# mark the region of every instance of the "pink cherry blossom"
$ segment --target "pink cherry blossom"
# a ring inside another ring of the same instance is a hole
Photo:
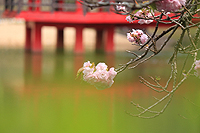
[[[144,35],[141,35],[140,40],[142,44],[146,43],[148,39],[148,36],[146,34],[142,34]]]
[[[97,81],[96,75],[93,73],[87,73],[89,74],[84,74],[83,76],[83,80],[91,84],[95,84],[93,83]]]
[[[126,15],[126,20],[130,23],[132,23],[134,21],[129,14],[127,17]]]
[[[137,35],[135,36],[140,36],[144,34],[143,31],[138,29],[139,30],[133,30],[132,34]]]
[[[91,64],[90,61],[86,62],[83,64],[83,67],[89,67],[93,65]]]
[[[98,64],[97,64],[96,68],[97,72],[99,70],[107,70],[107,65],[104,63],[100,63]]]
[[[143,10],[140,10],[134,14],[135,16],[145,18],[152,18],[152,16],[150,12],[150,11],[145,8],[141,9]],[[141,24],[149,24],[154,21],[149,19],[148,20],[144,19],[137,19],[139,20],[138,23]]]
[[[108,71],[106,70],[98,70],[100,71],[95,71],[94,74],[95,74],[98,81],[106,81],[107,80],[109,75],[108,76]]]
[[[160,11],[164,10],[166,12],[174,12],[182,8],[182,5],[185,5],[186,0],[161,0],[157,2],[156,3],[156,7],[158,11]]]
[[[114,78],[117,74],[117,73],[114,69],[114,67],[110,68],[110,70],[108,72],[109,77],[112,81]]]
[[[186,0],[179,0],[180,4],[185,6]]]
[[[94,69],[95,68],[85,67],[84,66],[83,74],[86,75],[93,73]]]
[[[136,30],[132,29],[132,32],[128,33],[127,34],[127,38],[129,41],[130,42],[134,42],[135,44],[139,44],[140,45],[146,43],[148,39],[148,36],[145,34],[144,34],[142,30]]]
[[[116,4],[116,10],[121,11],[126,11],[126,7],[121,5],[124,3],[119,2],[117,6]]]
[[[141,24],[149,24],[154,21],[152,20],[139,19],[138,23]]]
[[[92,63],[91,65],[90,61],[86,62],[83,64],[83,70],[84,68],[83,73],[84,75],[88,75],[88,74],[93,72],[94,71],[94,67],[92,67]]]
[[[117,74],[117,73],[114,69],[113,67],[109,69],[109,70],[108,72],[108,68],[106,64],[105,63],[101,63],[97,64],[96,68],[95,65],[90,63],[90,61],[86,62],[85,62],[82,68],[79,68],[82,70],[83,68],[82,74],[83,72],[83,80],[91,84],[92,85],[94,85],[97,89],[101,90],[111,87],[114,82],[114,78]]]
[[[127,33],[127,38],[129,41],[130,42],[134,42],[135,41],[134,37],[131,36],[131,33]]]
[[[133,17],[131,17],[131,15],[126,16],[126,19],[129,23],[132,23],[134,20],[137,20],[137,17],[141,17],[141,19],[138,19],[139,21],[138,21],[139,24],[149,24],[154,21],[149,18],[152,18],[152,15],[151,15],[150,11],[145,8],[143,8],[142,10],[140,10],[134,14],[134,16],[137,16],[133,18]],[[145,19],[145,18],[148,18],[148,19]],[[142,19],[143,17],[144,19]]]
[[[198,60],[195,62],[195,66],[194,69],[196,70],[200,69],[200,60]]]
[[[196,70],[196,71],[195,75],[200,78],[200,60],[196,60],[194,63],[195,65],[194,70]]]

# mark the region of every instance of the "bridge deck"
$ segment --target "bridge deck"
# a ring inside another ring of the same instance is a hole
[[[10,11],[5,11],[3,15],[6,17],[13,13],[15,18],[21,18],[25,19],[26,23],[26,36],[25,49],[30,51],[37,52],[42,52],[41,35],[41,28],[44,26],[53,26],[57,27],[57,49],[63,49],[64,45],[63,42],[63,29],[66,27],[76,27],[76,40],[74,48],[74,52],[81,53],[79,52],[84,52],[82,37],[82,30],[86,27],[91,27],[96,29],[96,49],[103,49],[107,52],[114,52],[114,44],[113,39],[114,31],[115,27],[120,26],[127,26],[131,28],[139,28],[143,29],[147,27],[156,25],[156,20],[152,23],[147,25],[148,24],[141,25],[136,21],[129,23],[125,20],[125,16],[119,15],[112,12],[112,11],[108,12],[104,12],[100,10],[99,12],[87,12],[83,16],[85,8],[78,2],[75,2],[74,4],[65,4],[63,0],[57,0],[57,3],[52,3],[56,5],[49,4],[48,6],[54,11],[42,11],[41,8],[44,5],[41,0],[28,0],[28,3],[23,4],[19,0],[18,3],[14,3],[14,5],[18,5],[18,11],[13,11],[12,5]],[[72,5],[75,11],[64,11],[64,8],[69,8]],[[27,10],[21,10],[23,6],[28,6]],[[167,26],[163,24],[159,24],[159,26]],[[8,4],[12,4],[12,1],[13,0],[8,0],[11,2]],[[106,37],[104,39],[104,32]]]

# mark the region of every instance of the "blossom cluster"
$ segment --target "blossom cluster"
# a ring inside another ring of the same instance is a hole
[[[148,38],[148,36],[147,35],[142,32],[144,31],[137,29],[139,30],[132,29],[132,32],[127,33],[127,40],[128,38],[129,42],[133,42],[139,45],[145,44],[147,42]]]
[[[114,78],[117,74],[117,73],[114,69],[113,67],[108,70],[108,66],[104,63],[98,63],[95,67],[94,63],[90,63],[90,61],[88,61],[84,63],[82,68],[78,69],[82,72],[83,76],[83,80],[91,84],[92,85],[93,85],[99,90],[101,90],[111,87],[114,82]]]
[[[195,66],[194,69],[196,70],[200,69],[200,60],[198,60],[195,62]]]
[[[131,23],[135,20],[137,20],[137,19],[136,17],[137,17],[141,18],[142,19],[138,19],[139,21],[137,22],[140,24],[149,24],[154,21],[148,18],[151,18],[152,16],[152,15],[149,10],[148,10],[145,8],[144,8],[138,11],[134,14],[135,17],[133,17],[130,15],[127,16],[126,19],[129,23]],[[147,19],[143,19],[143,18],[147,18]]]
[[[133,20],[131,15],[127,15],[129,16],[126,16],[126,20],[130,23],[131,23],[135,20],[134,19]]]
[[[119,2],[117,6],[116,4],[116,10],[121,11],[126,11],[126,7],[121,5],[124,3]]]
[[[162,10],[166,12],[174,12],[182,8],[182,5],[185,6],[186,0],[161,0],[157,2],[156,3],[156,7],[158,11],[162,11]]]
[[[195,63],[194,71],[195,69],[197,71],[196,76],[200,76],[200,60],[196,60]]]

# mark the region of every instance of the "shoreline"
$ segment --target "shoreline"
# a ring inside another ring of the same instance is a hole
[[[11,19],[0,19],[0,48],[22,48],[24,47],[25,39],[25,21],[22,19],[17,19],[13,18]],[[44,26],[42,29],[42,47],[45,49],[55,49],[56,45],[56,33],[57,31],[55,27]],[[83,41],[84,49],[87,51],[94,51],[95,49],[95,45],[96,33],[94,29],[90,28],[85,28],[83,31]],[[115,31],[114,39],[115,47],[115,51],[133,50],[138,47],[135,47],[128,42],[125,35],[120,34],[116,32]],[[67,50],[72,51],[75,43],[75,28],[70,27],[66,27],[64,30],[64,49]]]

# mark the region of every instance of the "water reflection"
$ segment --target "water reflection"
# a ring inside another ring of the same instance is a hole
[[[64,78],[64,76],[66,73],[66,71],[70,71],[70,73],[73,72],[75,76],[78,70],[78,69],[82,67],[84,62],[88,61],[89,60],[85,59],[84,55],[78,54],[72,55],[68,55],[66,56],[63,54],[58,53],[54,55],[44,55],[40,53],[36,54],[28,53],[24,53],[24,69],[25,79],[27,79],[26,75],[27,76],[30,78],[33,78],[38,79],[45,75],[45,71],[50,68],[54,67],[51,71],[50,73],[53,73],[52,77]],[[106,62],[109,67],[114,67],[115,65],[115,55],[113,54],[108,54],[104,55],[98,55],[98,57],[101,56],[103,57],[96,59],[98,60],[97,62],[94,60],[97,60],[93,58],[94,62],[95,63],[102,62]],[[96,54],[92,55],[93,56]]]
[[[32,78],[30,77],[35,78],[40,78],[42,73],[42,56],[41,54],[37,54],[25,53],[24,60],[25,67],[24,68],[25,79]],[[26,77],[27,76],[29,77]]]
[[[85,61],[89,60],[97,63],[102,61],[107,63],[109,67],[128,61],[130,57],[125,54],[118,53],[106,55],[90,53],[83,55],[75,55],[71,53],[59,54],[47,51],[42,54],[35,54],[25,53],[21,50],[0,50],[0,97],[0,104],[1,106],[0,111],[3,115],[0,119],[0,130],[3,132],[53,132],[86,133],[130,133],[134,132],[139,133],[154,132],[152,133],[169,132],[179,132],[183,133],[192,132],[197,133],[200,131],[199,126],[199,108],[194,106],[182,97],[185,97],[200,106],[199,89],[199,79],[194,77],[188,80],[179,91],[175,94],[174,99],[164,114],[155,119],[147,120],[130,117],[123,111],[129,111],[135,114],[138,110],[130,104],[132,100],[137,103],[146,107],[156,101],[152,96],[160,96],[143,85],[139,83],[138,75],[143,75],[146,79],[150,75],[155,74],[162,77],[161,83],[162,85],[169,75],[170,68],[167,68],[163,57],[155,59],[141,66],[134,70],[128,70],[116,77],[114,85],[110,88],[102,91],[97,90],[92,86],[80,80],[75,80],[77,70],[81,67]],[[193,117],[196,119],[183,119],[180,115],[189,118]]]

